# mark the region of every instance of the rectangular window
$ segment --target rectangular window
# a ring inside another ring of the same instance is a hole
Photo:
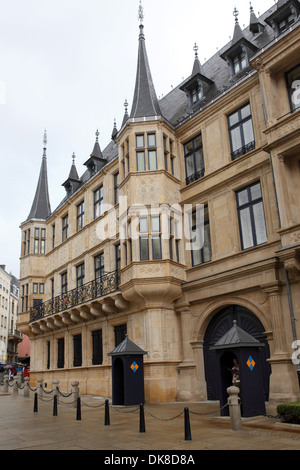
[[[61,274],[61,292],[62,294],[66,294],[68,290],[68,289],[67,272],[63,272],[65,273]]]
[[[286,74],[287,86],[289,95],[291,111],[294,111],[300,107],[300,64],[294,68]]]
[[[34,239],[34,254],[39,254],[39,239]]]
[[[103,214],[103,186],[101,186],[95,191],[94,192],[94,219],[98,218],[99,217]]]
[[[48,341],[47,344],[47,368],[49,371],[50,367],[50,341]]]
[[[55,246],[55,225],[52,225],[52,248],[56,247]]]
[[[144,135],[137,135],[136,138],[136,148],[144,148],[145,144],[144,146]]]
[[[120,272],[121,266],[121,248],[120,244],[119,244],[115,246],[115,257],[116,271]]]
[[[157,159],[156,150],[149,150],[148,153],[148,166],[149,170],[153,171],[157,169]]]
[[[256,183],[241,190],[236,193],[237,201],[237,205],[241,237],[242,249],[244,250],[248,248],[262,244],[267,241],[267,237],[264,212],[261,188],[260,183]]]
[[[76,267],[76,287],[78,288],[84,285],[85,277],[84,263]]]
[[[196,266],[210,261],[212,253],[211,250],[211,246],[210,229],[208,208],[207,204],[200,209],[193,211],[190,216],[191,246],[191,250],[192,266]]]
[[[94,258],[95,275],[95,279],[102,279],[102,278],[104,275],[104,253],[102,253],[98,255]]]
[[[79,334],[73,336],[73,365],[74,367],[78,367],[82,366],[82,338],[81,334]]]
[[[58,353],[57,358],[57,368],[64,368],[64,338],[59,338],[57,342]]]
[[[251,110],[249,103],[244,106],[228,116],[228,124],[230,140],[231,148],[231,156],[233,160],[247,153],[255,148],[255,143]]]
[[[82,202],[78,205],[77,206],[77,220],[76,227],[77,231],[78,231],[82,229],[84,225],[84,202]]]
[[[44,290],[44,283],[40,283],[42,284],[39,284],[39,292],[40,294],[44,294],[45,293]]]
[[[187,185],[191,183],[204,176],[205,173],[204,158],[202,142],[202,137],[203,136],[199,135],[184,145],[184,151],[186,174],[186,183]]]
[[[160,217],[158,216],[151,216],[151,229],[152,249],[152,259],[154,260],[158,260],[162,258],[161,244],[160,223]]]
[[[115,346],[117,346],[124,340],[127,333],[127,325],[125,324],[121,324],[123,325],[118,325],[114,327],[115,339]]]
[[[68,215],[66,215],[66,216],[62,218],[62,242],[64,242],[68,237]]]
[[[41,254],[45,254],[45,246],[46,240],[42,239],[41,238],[40,245],[40,252]]]
[[[103,353],[102,334],[102,330],[100,329],[101,330],[92,331],[92,352],[93,350],[92,357],[92,364],[94,365],[98,365],[102,364],[103,360]]]
[[[119,173],[116,173],[114,176],[114,203],[115,205],[119,203]]]
[[[146,167],[145,166],[145,153],[144,151],[141,151],[137,152],[137,171],[145,171]]]

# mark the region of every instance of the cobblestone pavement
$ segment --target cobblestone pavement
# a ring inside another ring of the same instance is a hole
[[[141,433],[139,426],[139,407],[118,407],[110,406],[110,426],[104,426],[104,399],[99,397],[81,396],[81,420],[77,420],[77,411],[66,398],[60,396],[57,408],[57,416],[53,416],[53,399],[46,395],[38,401],[38,412],[34,412],[34,396],[25,399],[20,392],[18,396],[0,394],[0,450],[103,450],[106,456],[117,455],[118,451],[143,451],[147,454],[151,451],[177,452],[182,451],[186,453],[199,450],[300,450],[300,426],[283,424],[276,418],[259,417],[242,419],[242,431],[231,431],[229,418],[219,416],[218,402],[200,403],[178,403],[145,405],[145,432]],[[190,412],[191,440],[185,441],[184,424],[184,409],[187,405]]]

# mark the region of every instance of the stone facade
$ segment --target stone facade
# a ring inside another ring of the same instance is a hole
[[[213,319],[226,308],[238,307],[260,322],[269,350],[267,362],[272,372],[268,380],[268,398],[271,404],[300,398],[297,365],[292,362],[292,343],[299,337],[300,303],[299,283],[300,275],[299,148],[299,108],[291,111],[286,74],[300,63],[300,28],[298,20],[293,27],[249,58],[249,71],[223,92],[175,125],[162,116],[128,117],[112,143],[116,155],[81,185],[53,212],[44,219],[30,218],[21,225],[23,236],[20,279],[26,301],[20,311],[18,328],[31,338],[31,381],[41,376],[46,383],[59,378],[62,389],[69,389],[72,381],[79,380],[81,393],[111,396],[111,359],[107,356],[116,346],[118,327],[145,351],[145,397],[147,402],[164,402],[178,400],[204,400],[209,397],[206,335]],[[250,105],[255,143],[233,159],[228,117]],[[198,203],[207,207],[204,247],[193,252],[188,248],[191,213]],[[259,205],[255,206],[252,226],[257,224],[256,239],[247,245],[244,230],[244,214],[238,199],[246,187],[248,194],[260,190]],[[198,136],[202,138],[205,172],[187,180],[187,144]],[[103,213],[95,218],[95,193],[103,186]],[[95,364],[94,333],[101,330],[101,359]],[[104,272],[99,278],[95,273],[95,258],[103,254]],[[40,244],[45,235],[45,250],[34,253],[35,230]],[[58,340],[63,339],[64,363],[58,367],[59,355]],[[171,214],[171,236],[163,237],[163,226],[170,224],[166,215]],[[84,201],[84,224],[78,228],[79,206]],[[68,215],[68,237],[63,241],[63,220]],[[175,225],[182,220],[182,238],[176,234]],[[153,228],[150,209],[160,223],[158,228]],[[84,288],[80,283],[80,266],[84,266]],[[71,290],[82,300],[70,301]],[[62,278],[66,274],[67,290],[63,290]],[[34,309],[34,299],[45,303]],[[94,294],[101,281],[102,294]],[[144,232],[141,228],[141,217],[147,226]],[[33,284],[43,287],[33,293]],[[163,100],[159,103],[163,114],[165,104]],[[139,157],[145,158],[141,169]],[[264,210],[255,216],[257,207]],[[29,236],[30,246],[25,248]],[[143,259],[142,246],[146,251]]]

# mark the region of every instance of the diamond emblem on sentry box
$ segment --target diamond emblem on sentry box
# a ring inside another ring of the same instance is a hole
[[[254,359],[250,356],[247,362],[247,364],[251,371],[254,369],[256,363],[255,363]]]
[[[137,371],[139,367],[137,363],[135,362],[133,362],[131,366],[130,366],[134,373],[135,372]]]

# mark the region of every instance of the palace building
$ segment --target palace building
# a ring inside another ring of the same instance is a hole
[[[67,194],[55,211],[50,208],[47,177],[47,138],[45,134],[41,169],[34,200],[28,218],[21,224],[22,238],[18,329],[31,338],[31,381],[41,377],[46,384],[58,378],[62,390],[69,390],[72,381],[78,380],[81,393],[112,397],[112,359],[108,355],[127,337],[146,353],[144,357],[145,402],[218,400],[231,381],[230,367],[235,356],[239,359],[242,388],[252,384],[243,369],[259,370],[260,391],[270,406],[283,401],[299,400],[300,357],[297,347],[300,336],[300,5],[298,0],[280,0],[258,18],[251,6],[249,24],[244,30],[239,26],[237,9],[232,40],[205,63],[200,64],[197,45],[190,76],[161,99],[157,98],[148,61],[141,6],[138,45],[138,58],[134,98],[130,109],[126,101],[123,122],[119,129],[114,124],[111,141],[101,150],[98,131],[92,152],[86,159],[84,170],[78,173],[74,159],[69,175],[61,176]],[[240,362],[240,348],[256,347],[246,363]]]

